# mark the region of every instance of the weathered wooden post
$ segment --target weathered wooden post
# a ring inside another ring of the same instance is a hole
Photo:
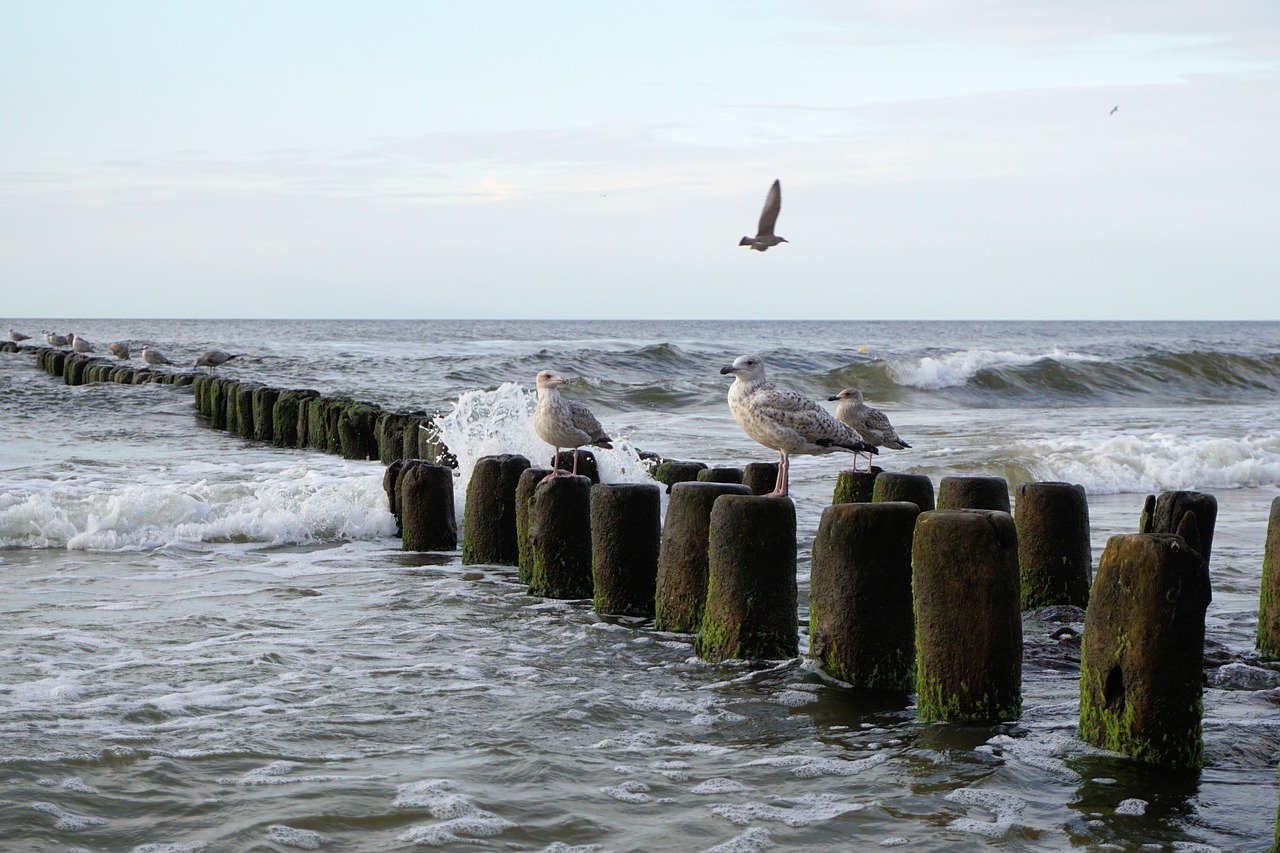
[[[529,549],[532,559],[529,581],[530,593],[552,598],[569,599],[591,598],[593,594],[590,498],[592,483],[586,476],[558,476],[537,485],[527,510]]]
[[[1256,647],[1265,658],[1280,659],[1280,496],[1271,502],[1263,557],[1259,612],[1256,633]]]
[[[592,568],[595,611],[601,614],[654,616],[655,598],[661,531],[661,490],[656,484],[647,483],[593,484],[590,495],[590,531],[592,547]]]
[[[476,461],[467,490],[464,508],[462,564],[519,565],[519,546],[517,538],[516,509],[516,492],[522,474],[531,467],[527,457],[516,454],[484,456]]]
[[[663,460],[654,467],[651,473],[654,479],[667,487],[666,491],[670,494],[673,486],[677,483],[697,480],[698,472],[708,467],[705,463],[699,462],[675,460]]]
[[[522,472],[517,482],[515,497],[515,511],[518,553],[518,578],[523,583],[530,583],[533,566],[533,556],[529,539],[529,510],[536,488],[546,476],[552,473],[552,469],[530,467]]]
[[[1010,513],[1011,507],[1007,482],[1003,477],[991,476],[947,476],[940,480],[937,497],[937,509],[972,509],[995,510]]]
[[[1152,504],[1150,495],[1140,523],[1140,532],[1177,534],[1187,512],[1194,513],[1201,549],[1200,554],[1209,565],[1217,511],[1217,501],[1213,495],[1192,491],[1169,491],[1160,494]]]
[[[704,468],[698,471],[697,481],[702,482],[741,484],[743,479],[743,468],[729,466]]]
[[[1069,605],[1084,608],[1088,601],[1092,561],[1087,498],[1083,486],[1059,482],[1041,482],[1018,485],[1015,511],[1023,611],[1054,605]]]
[[[1017,719],[1021,712],[1022,634],[1016,534],[1012,517],[1004,512],[986,510],[937,510],[921,514],[915,527],[912,556],[916,627],[917,673],[917,718],[924,721],[991,723]]]
[[[661,537],[655,608],[655,630],[695,634],[701,625],[707,593],[709,532],[712,509],[716,499],[725,494],[749,495],[750,491],[745,485],[683,481],[672,486]]]
[[[451,469],[441,466],[421,463],[403,468],[399,478],[402,537],[402,548],[406,551],[448,551],[457,548],[457,537],[453,490],[453,478]]]
[[[246,439],[254,439],[255,427],[253,404],[254,393],[259,386],[249,383],[238,383],[235,387],[234,392],[236,400],[235,407],[235,423],[229,423],[230,431]]]
[[[399,501],[398,481],[403,465],[402,460],[397,460],[387,466],[384,474],[383,485],[384,491],[387,495],[389,510],[394,516],[396,523],[396,536],[402,536],[402,522]]]
[[[877,472],[845,470],[838,473],[833,495],[832,504],[855,503],[872,502],[874,485],[877,476]]]
[[[1079,726],[1081,739],[1096,746],[1123,753],[1145,763],[1178,768],[1194,768],[1203,765],[1202,706],[1204,647],[1204,616],[1212,595],[1206,561],[1180,536],[1166,534],[1112,535],[1103,552],[1094,581],[1082,638]]]
[[[309,397],[317,396],[318,391],[287,389],[280,391],[272,412],[273,422],[273,444],[278,447],[305,447],[305,435],[300,435],[298,430],[304,403]]]
[[[824,509],[813,546],[810,580],[810,652],[831,675],[856,687],[910,692],[914,685],[915,657],[912,588],[912,536],[920,508],[912,502],[837,503]]]
[[[742,484],[748,487],[754,495],[766,495],[773,491],[776,484],[778,472],[778,462],[750,462],[743,468]]]
[[[598,484],[600,480],[597,461],[593,452],[580,449],[578,453],[578,476],[588,477],[592,484]],[[573,455],[572,450],[561,450],[559,470],[567,472],[571,471],[573,467]],[[554,454],[546,460],[549,467],[554,460]]]
[[[906,501],[917,504],[921,512],[932,511],[935,507],[934,490],[931,480],[926,475],[892,471],[883,471],[875,478],[871,501],[876,502]]]
[[[278,389],[263,386],[255,389],[252,403],[254,427],[254,439],[270,443],[274,443],[274,428],[275,424],[274,409],[280,394]]]
[[[706,660],[745,659],[749,660],[790,658],[798,655],[798,625],[796,569],[796,514],[791,499],[724,494],[714,502],[710,520],[707,599],[702,622],[695,643],[696,655]]]

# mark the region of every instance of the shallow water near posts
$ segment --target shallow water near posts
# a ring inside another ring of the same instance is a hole
[[[688,635],[657,632],[643,620],[598,618],[588,602],[529,597],[512,567],[462,566],[459,552],[404,554],[385,503],[381,465],[249,442],[199,424],[189,388],[100,384],[69,387],[37,370],[29,354],[0,354],[0,816],[4,849],[608,851],[904,850],[1265,850],[1275,831],[1280,674],[1251,657],[1268,508],[1280,491],[1276,395],[1280,387],[1280,324],[536,323],[11,320],[12,327],[71,329],[95,341],[147,342],[182,362],[211,345],[257,358],[218,369],[230,376],[442,414],[447,442],[461,460],[455,497],[460,522],[469,467],[483,454],[519,451],[544,465],[551,452],[532,435],[529,392],[535,372],[549,366],[573,380],[563,393],[594,408],[619,450],[598,455],[606,481],[642,480],[638,449],[725,466],[771,460],[729,418],[719,368],[744,351],[762,355],[774,380],[820,398],[856,384],[914,448],[881,455],[878,465],[931,476],[975,474],[1081,483],[1087,491],[1095,562],[1109,534],[1135,532],[1145,494],[1182,487],[1216,494],[1205,718],[1206,768],[1195,773],[1154,770],[1084,745],[1075,734],[1079,676],[1051,623],[1027,619],[1022,719],[994,727],[918,723],[912,697],[848,690],[807,660],[699,663]],[[845,457],[796,458],[791,469],[798,521],[801,651],[807,648],[809,548]]]

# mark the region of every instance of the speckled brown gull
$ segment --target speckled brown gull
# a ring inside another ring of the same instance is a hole
[[[231,360],[241,356],[230,354],[224,351],[215,349],[206,351],[195,358],[194,367],[206,366],[211,370]]]
[[[574,448],[573,476],[577,476],[578,458],[578,448],[585,445],[612,449],[611,440],[598,420],[587,407],[579,403],[561,398],[558,387],[568,382],[550,370],[544,370],[536,375],[537,401],[534,416],[534,427],[540,437],[555,448],[552,473],[543,480],[559,476],[559,457],[561,448]]]
[[[111,342],[108,346],[111,353],[120,360],[125,360],[130,359],[130,350],[127,342]]]
[[[847,388],[827,399],[840,402],[835,412],[837,419],[854,429],[865,441],[877,447],[885,447],[895,450],[905,449],[912,446],[899,437],[887,416],[880,410],[866,405],[861,390],[854,388]],[[857,470],[857,454],[855,454],[854,470]]]
[[[142,349],[142,357],[145,363],[153,367],[168,364],[173,364],[168,358],[158,351],[145,346]]]
[[[759,356],[741,355],[731,365],[721,368],[721,374],[733,374],[735,379],[728,392],[728,402],[731,413],[748,436],[764,446],[778,451],[780,455],[778,478],[774,490],[767,496],[787,496],[789,492],[789,455],[819,455],[839,451],[876,453],[876,448],[862,441],[852,429],[839,421],[816,401],[798,392],[778,387],[766,381],[765,367]]]
[[[775,180],[768,192],[758,225],[756,237],[744,236],[740,241],[740,246],[748,246],[754,250],[762,252],[782,242],[788,242],[786,239],[775,235],[774,231],[781,206],[781,199],[780,180]]]

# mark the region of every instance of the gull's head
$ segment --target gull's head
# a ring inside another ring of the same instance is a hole
[[[834,396],[828,398],[829,401],[851,401],[856,404],[863,404],[863,396],[861,391],[856,388],[846,388]]]
[[[567,384],[567,380],[561,377],[551,370],[543,370],[536,375],[536,386],[538,390],[549,390],[557,387],[560,385]]]
[[[763,382],[765,377],[765,370],[763,362],[758,356],[750,355],[741,355],[730,365],[721,368],[720,373],[724,375],[733,374],[739,381],[748,382]]]

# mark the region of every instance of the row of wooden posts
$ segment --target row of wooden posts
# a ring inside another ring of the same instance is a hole
[[[1213,495],[1182,491],[1147,497],[1137,533],[1110,537],[1092,579],[1087,500],[1079,485],[1049,482],[1019,485],[1014,509],[1003,477],[944,477],[935,496],[929,477],[893,472],[842,472],[833,504],[824,510],[811,550],[809,651],[831,675],[856,687],[916,693],[918,719],[970,723],[1008,722],[1021,716],[1022,611],[1054,605],[1085,607],[1080,684],[1080,734],[1085,741],[1159,766],[1198,767],[1203,762],[1202,707],[1205,613],[1211,597],[1208,567],[1217,508]],[[703,660],[787,658],[798,654],[796,514],[791,500],[758,496],[772,485],[776,468],[710,469],[698,463],[665,462],[653,472],[671,491],[665,519],[660,518],[660,486],[653,483],[600,484],[588,476],[556,476],[516,454],[480,458],[465,492],[462,547],[463,564],[515,565],[532,594],[565,599],[592,599],[597,613],[653,617],[655,630],[695,633],[695,651]],[[457,549],[452,470],[407,459],[390,464],[383,481],[408,551]],[[1275,589],[1268,562],[1280,546],[1279,498],[1272,506],[1264,583]],[[1262,616],[1276,637],[1280,622],[1264,591]],[[594,475],[593,459],[585,452],[580,469]]]
[[[433,417],[424,412],[389,412],[376,405],[338,396],[325,396],[314,390],[283,389],[210,373],[136,366],[110,358],[78,353],[47,346],[19,346],[6,341],[0,352],[34,351],[39,366],[51,375],[60,376],[68,386],[107,381],[122,384],[158,383],[179,386],[191,386],[197,411],[214,427],[245,438],[284,447],[303,448],[338,454],[348,459],[381,461],[383,465],[402,458],[450,459],[440,442]]]
[[[1086,606],[1081,661],[1080,734],[1086,741],[1158,765],[1195,768],[1203,761],[1202,714],[1204,617],[1211,595],[1208,569],[1217,507],[1212,495],[1181,491],[1147,497],[1136,533],[1110,537],[1092,579],[1088,511],[1083,487],[1062,483],[1023,483],[1011,508],[1007,483],[999,477],[943,477],[937,491],[925,476],[892,472],[843,472],[837,479],[833,504],[824,511],[813,543],[810,579],[810,652],[830,674],[856,687],[916,692],[918,719],[985,723],[1017,719],[1021,714],[1022,611],[1053,605]],[[516,455],[487,456],[476,463],[464,504],[462,559],[465,564],[515,565],[531,593],[566,599],[592,598],[599,613],[651,617],[657,630],[694,633],[696,653],[705,660],[786,658],[798,654],[796,514],[791,500],[760,497],[776,480],[775,463],[754,463],[738,470],[667,459],[652,472],[671,491],[665,520],[660,518],[660,487],[654,483],[599,484],[592,455],[582,453],[583,476],[546,478],[552,472]],[[393,413],[359,401],[197,373],[139,368],[54,348],[8,346],[4,351],[31,350],[42,368],[72,385],[99,382],[191,384],[197,410],[213,427],[280,446],[309,448],[388,463],[384,483],[407,551],[457,549],[452,468],[434,463],[441,449],[429,415]],[[1280,504],[1280,497],[1270,507],[1256,645],[1265,657],[1280,654]]]

